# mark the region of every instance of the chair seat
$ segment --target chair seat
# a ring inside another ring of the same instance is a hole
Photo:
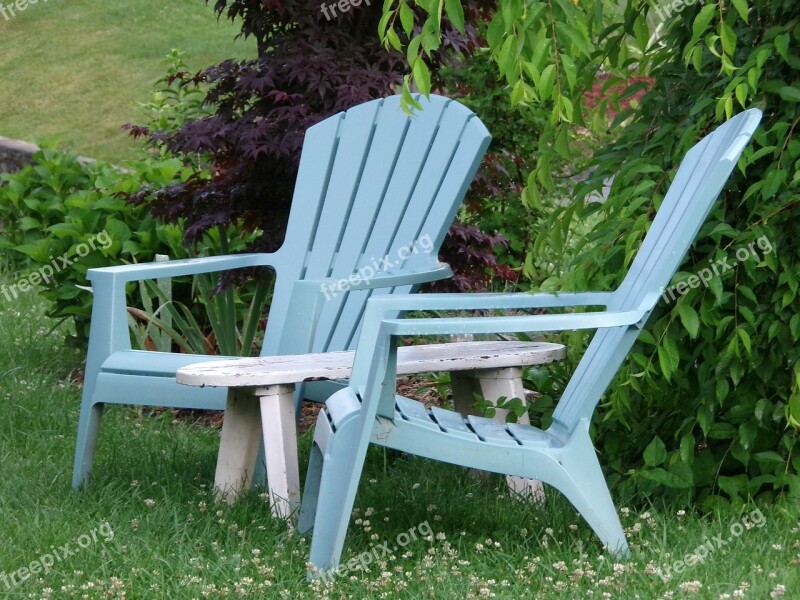
[[[232,357],[213,355],[179,354],[150,351],[126,350],[112,353],[102,364],[100,372],[127,375],[138,375],[152,377],[165,377],[174,379],[178,369],[184,366],[198,363],[225,360],[231,360]]]
[[[463,418],[459,413],[437,407],[427,409],[421,402],[403,397],[397,396],[394,422],[389,425],[389,420],[382,420],[381,428],[376,428],[373,436],[379,435],[384,445],[391,445],[391,438],[396,437],[400,446],[404,444],[399,441],[407,436],[418,441],[422,438],[431,440],[437,437],[457,438],[478,445],[487,445],[502,446],[511,449],[519,449],[535,447],[556,449],[563,446],[562,440],[548,432],[530,425],[516,424],[504,424],[492,419],[473,415]]]

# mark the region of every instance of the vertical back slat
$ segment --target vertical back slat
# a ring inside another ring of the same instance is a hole
[[[384,241],[388,248],[383,255],[393,262],[391,270],[433,268],[438,262],[438,250],[479,165],[490,138],[488,131],[470,110],[452,101],[443,113],[429,152],[405,211],[401,216],[393,238]],[[328,346],[338,348],[353,348],[358,336],[358,328],[368,298],[374,295],[409,292],[410,285],[400,289],[382,289],[351,293],[346,300]],[[363,267],[375,254],[369,253],[355,268]]]
[[[281,262],[281,268],[277,275],[261,356],[278,354],[278,348],[287,313],[293,283],[302,276],[306,256],[310,248],[319,223],[328,181],[330,177],[338,143],[338,130],[344,113],[333,116],[309,128],[306,134],[287,227],[286,239],[279,252],[292,258]]]
[[[339,140],[318,228],[306,261],[306,268],[302,279],[315,279],[328,277],[337,252],[342,241],[345,228],[351,215],[351,209],[360,184],[366,159],[371,148],[376,115],[381,102],[370,102],[358,106],[348,111],[339,128]]]

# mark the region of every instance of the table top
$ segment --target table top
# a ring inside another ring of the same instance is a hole
[[[351,350],[325,353],[233,359],[223,359],[184,366],[177,371],[177,383],[203,387],[255,387],[311,381],[345,379],[350,376],[355,353]],[[565,356],[565,347],[560,344],[539,342],[499,341],[475,341],[398,347],[397,374],[449,371],[506,368],[542,364],[562,360]]]

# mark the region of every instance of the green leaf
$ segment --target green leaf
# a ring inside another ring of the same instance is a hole
[[[680,354],[675,342],[672,338],[665,336],[658,347],[658,355],[660,367],[665,378],[669,381],[671,377],[677,370],[680,360]]]
[[[734,55],[736,44],[736,36],[734,31],[728,24],[723,21],[720,25],[720,34],[723,50],[728,56]]]
[[[748,15],[748,5],[747,0],[730,0],[736,9],[742,19],[746,23],[748,23],[749,16]]]
[[[697,422],[703,432],[704,436],[707,436],[713,424],[714,418],[712,411],[708,406],[703,405],[698,408],[696,418],[697,416]]]
[[[787,33],[783,33],[775,37],[774,43],[776,49],[780,55],[784,60],[788,60],[789,54],[789,49],[790,35]]]
[[[650,39],[650,32],[644,14],[639,14],[637,18],[634,20],[633,27],[633,32],[638,46],[642,53],[646,52],[649,39]]]
[[[385,4],[384,9],[383,15],[379,21],[378,28],[379,37],[384,44],[386,44],[386,35],[389,24],[392,19],[394,15],[394,12],[389,10],[390,6]],[[392,0],[387,0],[388,3]]]
[[[658,467],[654,469],[644,471],[640,474],[646,478],[657,483],[670,488],[679,489],[686,489],[692,486],[692,483],[674,474],[664,470],[663,468]]]
[[[561,54],[560,57],[563,68],[567,81],[568,85],[570,89],[574,88],[576,82],[576,78],[577,70],[574,62],[571,57],[566,54]]]
[[[795,313],[790,320],[790,331],[792,338],[796,341],[800,340],[800,313]],[[774,322],[780,326],[779,320]]]
[[[627,87],[619,97],[618,100],[621,102],[633,96],[640,91],[645,90],[649,88],[651,84],[646,81],[639,81]]]
[[[708,283],[708,288],[714,296],[717,304],[722,305],[723,287],[720,277],[713,277]]]
[[[749,421],[748,422],[742,423],[739,428],[739,440],[743,447],[747,450],[751,449],[758,433],[758,426]]]
[[[703,7],[693,21],[692,30],[692,40],[687,46],[691,46],[698,40],[699,40],[706,31],[713,18],[716,13],[717,8],[715,4],[711,3],[704,5]]]
[[[693,433],[687,433],[681,438],[680,447],[680,457],[683,462],[689,464],[693,462],[694,458],[695,439]]]
[[[559,94],[558,97],[557,104],[559,111],[560,116],[563,120],[568,122],[572,122],[574,113],[574,107],[571,100],[567,96]]]
[[[581,53],[590,58],[592,53],[590,41],[588,37],[571,25],[567,23],[559,23],[557,30],[560,34],[562,32],[567,35]]]
[[[785,101],[795,103],[800,101],[800,88],[793,86],[784,86],[777,89],[776,91],[781,98]]]
[[[406,2],[404,2],[400,5],[399,12],[399,17],[404,31],[408,37],[412,36],[414,24],[414,17],[413,12]]]
[[[538,88],[540,97],[542,100],[546,100],[550,98],[552,94],[556,71],[554,63],[545,67],[541,74]]]
[[[737,334],[741,340],[744,347],[749,357],[752,353],[751,348],[751,340],[750,336],[744,328],[740,327],[741,328],[737,328]]]
[[[765,398],[760,398],[756,404],[754,411],[754,415],[756,419],[760,422],[764,420],[768,412],[772,409],[772,404],[769,400]]]
[[[753,457],[758,462],[784,463],[784,459],[779,454],[774,451],[765,451],[754,454]]]
[[[509,35],[505,40],[496,58],[496,60],[502,74],[510,79],[510,75],[514,70],[516,59],[516,54],[517,40],[516,36]]]
[[[41,221],[29,216],[25,216],[18,220],[18,225],[20,229],[24,231],[31,230],[38,230],[42,229],[42,225]]]
[[[741,83],[736,86],[735,91],[735,95],[737,100],[742,107],[742,108],[746,108],[746,103],[748,88],[747,84]]]
[[[415,62],[412,68],[413,77],[419,91],[424,94],[429,94],[431,89],[431,81],[429,69],[425,63],[420,57]]]
[[[708,438],[711,439],[722,440],[733,439],[736,435],[737,432],[733,425],[723,422],[715,422],[708,431]]]
[[[683,325],[689,333],[691,338],[695,339],[698,334],[700,325],[699,316],[693,307],[683,298],[678,305],[679,316]]]
[[[667,455],[665,446],[662,440],[657,435],[647,447],[644,452],[643,457],[647,465],[655,467],[663,463]]]
[[[722,378],[717,379],[715,386],[715,396],[719,404],[722,405],[724,401],[727,397],[730,389],[729,385],[726,379]]]
[[[418,59],[419,55],[419,50],[422,39],[418,36],[413,37],[407,46],[406,56],[408,64],[411,65]]]
[[[512,106],[516,106],[524,99],[525,91],[525,85],[524,81],[520,78],[514,85],[510,94],[510,101]]]
[[[389,45],[393,48],[398,51],[402,51],[402,45],[397,34],[394,30],[391,28],[387,30],[386,36],[386,40]]]
[[[460,0],[445,0],[445,10],[447,15],[452,23],[460,32],[464,33],[464,10]]]

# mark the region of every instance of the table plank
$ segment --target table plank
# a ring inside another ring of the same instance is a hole
[[[355,352],[349,351],[311,354],[234,359],[200,363],[181,367],[177,372],[177,382],[185,385],[219,387],[243,387],[262,386],[328,379],[344,379],[350,376]],[[499,368],[543,364],[564,359],[565,347],[560,344],[539,342],[497,341],[477,341],[434,344],[402,347],[398,349],[398,374]]]

